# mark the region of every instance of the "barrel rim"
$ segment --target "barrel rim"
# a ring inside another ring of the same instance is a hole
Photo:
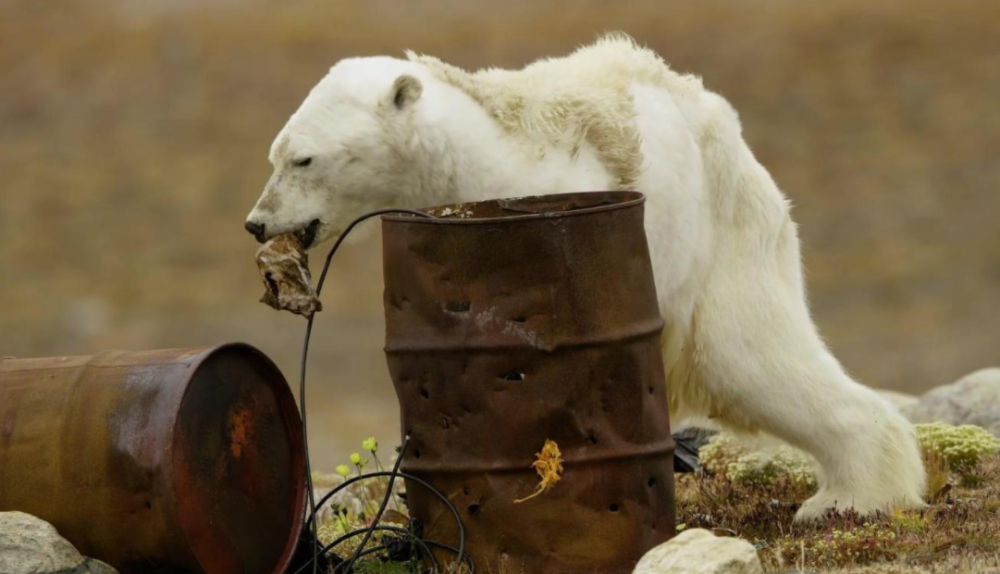
[[[248,351],[279,374],[287,391],[286,399],[290,399],[293,412],[297,415],[298,411],[292,392],[281,370],[267,354],[251,344],[237,341],[223,343],[203,348],[202,352],[191,357],[192,368],[187,375],[185,390],[178,403],[171,429],[170,451],[168,464],[171,468],[170,476],[174,477],[169,487],[173,495],[173,510],[176,516],[180,518],[180,505],[177,495],[176,474],[173,469],[178,451],[174,444],[178,437],[177,428],[179,421],[179,413],[190,389],[190,382],[202,364],[220,353],[236,349]],[[285,571],[291,561],[301,534],[308,495],[305,485],[305,466],[304,448],[292,453],[294,467],[297,467],[302,479],[301,484],[297,487],[294,514],[296,515],[281,555],[268,574],[280,574]],[[291,441],[300,443],[303,447],[306,439],[302,430],[301,421],[296,418],[288,426]],[[200,565],[201,560],[192,542],[189,532],[181,522],[180,528],[190,553]],[[284,400],[279,395],[277,400]]]
[[[421,208],[420,211],[456,206],[466,206],[493,202],[544,199],[551,201],[561,198],[570,198],[598,194],[614,197],[621,197],[620,201],[565,211],[558,211],[496,217],[473,218],[419,217],[409,214],[388,214],[380,216],[383,222],[441,225],[477,225],[544,220],[586,215],[635,207],[644,204],[646,200],[645,194],[634,190],[592,190],[561,193],[487,199],[476,201],[455,203]]]

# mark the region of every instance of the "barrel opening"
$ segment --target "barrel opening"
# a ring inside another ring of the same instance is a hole
[[[609,508],[610,512],[614,513],[618,512],[619,508],[618,504],[613,504],[615,503],[611,504]]]
[[[636,192],[619,191],[609,192],[574,193],[492,200],[455,204],[424,209],[438,220],[475,220],[535,216],[551,216],[557,214],[585,211],[590,212],[621,206],[642,201],[642,195]],[[408,215],[392,216],[401,219],[415,217]]]
[[[655,486],[657,482],[656,477],[651,476],[648,480],[647,485],[651,488]]]
[[[467,510],[468,510],[469,515],[473,516],[477,516],[481,509],[481,504],[475,503],[468,506]]]
[[[429,399],[429,391],[425,388],[421,387],[420,392],[421,396],[425,399]]]
[[[655,389],[653,386],[649,386],[648,389],[648,393],[651,395],[655,394]]]
[[[598,444],[598,439],[595,432],[594,431],[590,431],[588,435],[588,438],[591,443],[595,445]]]
[[[526,377],[525,373],[516,371],[513,371],[502,374],[500,378],[506,381],[524,381]]]
[[[517,323],[526,323],[527,321],[527,317],[523,315],[519,315],[512,318],[511,321]]]

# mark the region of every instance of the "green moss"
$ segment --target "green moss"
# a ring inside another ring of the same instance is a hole
[[[1000,450],[1000,441],[984,428],[972,425],[955,426],[943,423],[916,424],[918,437],[923,448],[933,450],[939,453],[951,470],[965,474],[971,473],[982,460],[995,454]]]

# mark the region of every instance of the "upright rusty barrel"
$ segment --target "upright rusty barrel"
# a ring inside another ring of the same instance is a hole
[[[438,217],[386,216],[383,221],[387,361],[402,411],[402,426],[413,437],[402,469],[430,482],[458,506],[468,531],[468,549],[481,571],[583,574],[626,574],[647,550],[675,534],[672,452],[660,341],[662,326],[643,224],[643,195],[632,192],[593,192],[461,204],[427,210]],[[410,511],[426,525],[426,537],[456,545],[459,534],[449,511],[415,484],[407,485]],[[531,464],[547,439],[556,442],[565,460],[562,480],[545,493],[522,503],[514,502],[533,493],[540,480]]]
[[[0,511],[20,510],[47,520],[84,554],[106,561],[125,574],[160,572],[191,574],[280,574],[289,560],[299,531],[305,504],[303,437],[294,399],[279,369],[259,351],[245,344],[228,344],[216,348],[138,352],[111,352],[93,356],[8,360],[0,361]]]

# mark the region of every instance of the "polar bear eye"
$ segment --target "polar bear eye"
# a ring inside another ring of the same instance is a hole
[[[307,157],[293,161],[293,165],[297,167],[304,167],[310,165],[312,161],[312,157]]]

